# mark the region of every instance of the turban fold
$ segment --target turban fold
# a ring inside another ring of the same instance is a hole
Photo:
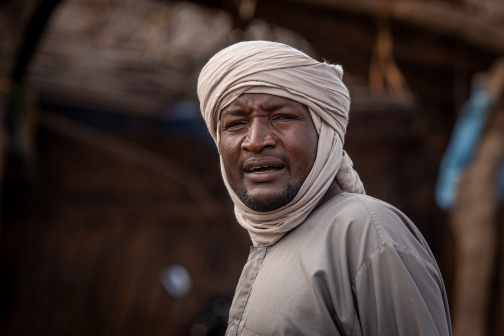
[[[300,51],[284,44],[265,41],[251,41],[237,43],[222,50],[212,57],[202,70],[198,80],[198,94],[202,114],[211,135],[218,146],[220,139],[220,123],[221,111],[243,93],[258,93],[269,94],[291,99],[307,106],[319,136],[318,141],[316,158],[312,168],[295,198],[284,207],[268,212],[255,211],[245,206],[230,186],[221,160],[221,170],[225,184],[235,205],[235,214],[238,221],[248,231],[255,246],[268,246],[273,244],[291,230],[303,222],[324,196],[331,184],[335,179],[342,190],[355,193],[365,193],[363,185],[353,166],[352,161],[343,149],[350,105],[350,99],[348,90],[342,81],[343,71],[341,66],[319,62]]]

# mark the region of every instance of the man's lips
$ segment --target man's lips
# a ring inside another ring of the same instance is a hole
[[[246,160],[243,166],[243,170],[247,179],[252,180],[250,181],[260,183],[263,182],[268,182],[280,176],[284,173],[285,169],[285,165],[283,161],[277,158],[271,157],[267,157],[265,158],[258,158],[250,159]]]
[[[286,167],[283,161],[277,158],[271,157],[267,157],[265,158],[255,158],[246,160],[243,165],[243,169],[245,173],[260,173],[277,170],[284,168]]]

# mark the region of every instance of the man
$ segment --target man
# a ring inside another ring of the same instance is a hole
[[[450,319],[445,290],[439,269],[425,240],[405,215],[390,205],[365,195],[363,186],[343,146],[350,105],[349,93],[342,81],[343,70],[340,66],[319,62],[291,47],[274,42],[256,41],[235,44],[217,53],[202,70],[198,82],[198,94],[204,119],[220,153],[223,179],[234,203],[237,221],[250,233],[253,244],[234,296],[226,335],[451,335]]]

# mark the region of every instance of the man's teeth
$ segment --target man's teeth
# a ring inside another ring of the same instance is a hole
[[[261,169],[266,168],[266,169],[269,168],[268,170],[264,170],[260,171],[263,172],[272,171],[276,169],[281,168],[280,166],[259,166],[257,167],[253,167],[249,169],[249,172],[255,172]]]

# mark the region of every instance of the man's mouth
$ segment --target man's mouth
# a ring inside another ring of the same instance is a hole
[[[253,182],[260,183],[273,181],[284,174],[286,166],[283,160],[278,158],[270,157],[264,158],[255,158],[246,160],[243,166],[243,170],[247,179]]]
[[[252,173],[264,173],[276,171],[281,169],[285,167],[284,165],[266,166],[268,165],[264,166],[256,166],[252,167],[245,172]]]

